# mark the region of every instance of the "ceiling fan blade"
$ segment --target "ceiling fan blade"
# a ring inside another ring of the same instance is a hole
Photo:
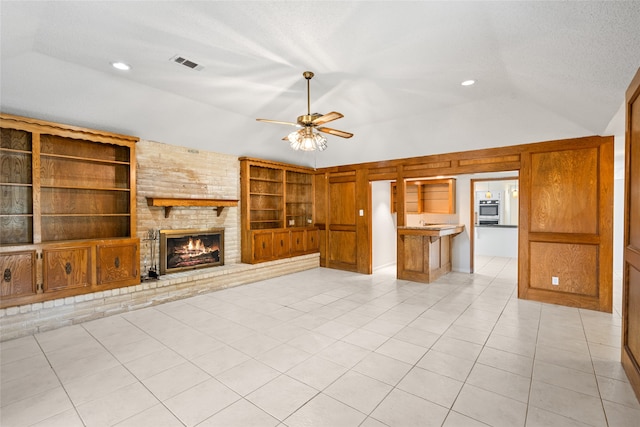
[[[321,132],[327,133],[332,135],[337,136],[344,138],[350,138],[354,135],[351,133],[335,129],[323,127],[318,127],[317,130]]]
[[[330,112],[319,117],[311,122],[315,125],[320,125],[344,117],[342,113],[336,112]]]
[[[293,126],[298,127],[302,127],[297,123],[289,122],[273,120],[265,119],[261,119],[259,118],[255,120],[258,121],[270,123],[281,124]]]

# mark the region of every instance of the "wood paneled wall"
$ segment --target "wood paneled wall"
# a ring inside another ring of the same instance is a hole
[[[522,298],[611,312],[612,308],[612,288],[613,156],[613,138],[592,137],[559,142],[553,147],[534,147],[522,155],[520,175],[521,202],[519,237],[519,296]],[[555,276],[557,284],[552,283]]]
[[[405,179],[476,173],[520,170],[520,214],[519,297],[611,312],[613,184],[613,137],[589,137],[403,159],[339,166],[318,170],[317,180],[326,180],[326,186],[316,185],[316,218],[326,220],[317,225],[323,230],[324,244],[321,248],[321,266],[371,274],[371,218],[370,181],[393,180],[398,181],[397,200],[397,226],[405,225]],[[551,276],[559,277],[559,286],[551,285]],[[360,208],[364,210],[364,216],[359,215]]]

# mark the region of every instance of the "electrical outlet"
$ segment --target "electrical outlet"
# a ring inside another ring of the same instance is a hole
[[[558,286],[559,284],[559,278],[555,276],[552,276],[552,285]]]

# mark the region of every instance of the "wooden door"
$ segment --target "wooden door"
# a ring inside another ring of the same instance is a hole
[[[627,374],[638,399],[640,400],[640,68],[627,91],[626,167],[625,186],[624,262],[623,267],[623,298],[622,315],[623,319],[622,342],[622,364]]]
[[[356,201],[356,190],[355,173],[345,175],[336,174],[329,177],[328,191],[329,195],[328,228],[327,267],[351,271],[358,271],[357,246]]]
[[[613,137],[586,137],[555,142],[552,148],[545,144],[532,147],[530,151],[522,154],[520,176],[519,253],[519,271],[518,290],[520,298],[608,312],[612,312],[613,256],[612,244],[613,200],[613,160],[614,148]]]

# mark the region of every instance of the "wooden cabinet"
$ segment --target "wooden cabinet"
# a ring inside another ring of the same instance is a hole
[[[132,238],[135,234],[135,144],[138,138],[4,114],[0,114],[0,254],[5,260],[32,254],[30,261],[23,261],[24,265],[30,264],[31,272],[22,274],[19,282],[27,285],[3,285],[1,307],[33,302],[96,291],[100,283],[107,283],[114,287],[139,283],[139,270],[138,240]],[[103,244],[110,248],[112,254],[128,266],[126,272],[117,269],[117,279],[103,279],[99,255]],[[32,278],[30,285],[26,279],[27,275]]]
[[[313,252],[318,251],[320,246],[320,231],[317,229],[311,229],[306,231],[306,250]]]
[[[314,182],[312,169],[270,161],[248,158],[241,158],[241,182],[242,262],[254,263],[294,256],[319,251],[317,233],[312,238],[311,245],[307,233],[317,231],[314,227]]]
[[[48,247],[42,250],[43,262],[44,293],[59,290],[88,287],[91,285],[91,248],[88,244],[70,247]]]
[[[35,266],[36,256],[36,252],[32,250],[26,251],[18,251],[7,254],[0,254],[0,274],[2,274],[0,289],[2,299],[6,298],[30,296],[36,294],[36,270]]]
[[[139,250],[138,239],[126,239],[124,240],[107,241],[99,243],[96,247],[97,269],[97,284],[101,286],[119,284],[125,286],[133,282],[139,281],[138,277],[139,259]]]
[[[290,246],[292,254],[300,254],[305,252],[307,244],[306,234],[306,230],[292,230],[290,237]]]
[[[452,270],[452,238],[465,230],[463,225],[458,226],[447,226],[443,228],[399,227],[397,233],[397,275],[398,279],[408,280],[425,283],[430,283]]]
[[[455,190],[456,186],[456,181],[453,177],[446,179],[442,179],[411,181],[406,181],[405,200],[405,214],[433,213],[444,214],[452,214],[456,212],[455,200],[456,196]],[[391,212],[397,212],[396,198],[397,192],[397,186],[396,182],[391,182]]]
[[[287,170],[285,186],[286,190],[286,213],[287,227],[306,227],[313,224],[313,175],[307,172],[299,172]]]

